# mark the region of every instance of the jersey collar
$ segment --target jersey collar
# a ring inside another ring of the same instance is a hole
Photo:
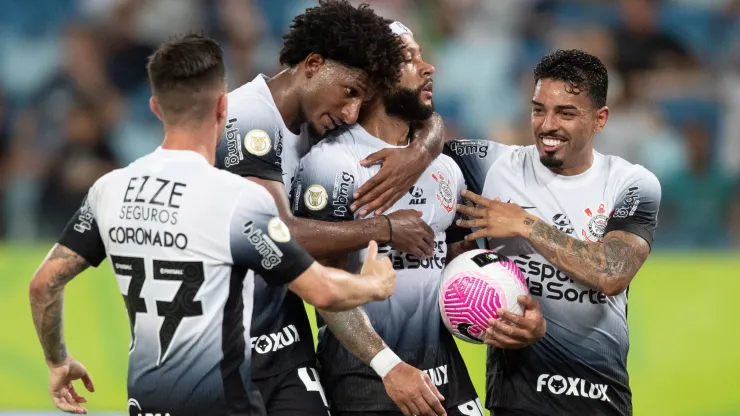
[[[160,145],[155,149],[154,154],[160,157],[171,159],[185,160],[198,161],[208,163],[207,159],[199,153],[191,150],[181,150],[163,149]]]
[[[411,141],[409,140],[407,144],[402,146],[391,145],[377,137],[371,134],[366,130],[358,123],[357,123],[349,127],[349,129],[353,134],[357,138],[371,145],[372,147],[380,149],[387,148],[406,148],[410,145]]]
[[[533,163],[536,176],[548,182],[557,182],[555,183],[571,186],[579,186],[597,175],[603,163],[603,155],[602,155],[594,150],[592,155],[594,156],[592,166],[584,172],[580,174],[567,176],[554,173],[540,162],[538,151],[535,146],[532,146]]]

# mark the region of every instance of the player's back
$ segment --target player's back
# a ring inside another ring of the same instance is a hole
[[[92,189],[88,201],[96,219],[101,236],[124,297],[131,325],[131,337],[128,380],[129,410],[135,414],[141,412],[177,415],[186,414],[250,414],[248,408],[260,400],[249,397],[249,349],[245,347],[245,336],[250,326],[253,283],[252,275],[246,278],[247,270],[233,265],[231,245],[232,216],[239,195],[253,195],[255,205],[267,194],[263,188],[211,166],[203,156],[193,151],[158,150],[101,178]]]
[[[386,244],[380,245],[378,254],[388,256],[397,272],[396,290],[390,298],[380,302],[372,302],[363,306],[375,330],[392,350],[405,362],[427,372],[446,399],[445,406],[457,406],[475,399],[476,395],[464,364],[451,335],[441,324],[438,302],[438,289],[447,254],[446,230],[451,226],[455,217],[455,204],[464,185],[461,171],[449,157],[440,154],[431,164],[405,196],[388,209],[387,214],[404,209],[416,209],[422,213],[422,219],[435,231],[434,256],[421,259],[412,254],[398,251]],[[380,170],[379,166],[362,167],[359,162],[372,153],[391,146],[370,134],[358,125],[354,125],[313,147],[300,163],[293,190],[293,207],[296,215],[331,221],[347,221],[360,218],[349,210],[353,193]],[[390,400],[381,381],[371,369],[340,344],[330,331],[322,328],[319,335],[319,360],[322,366],[321,376],[325,389],[332,400],[332,410],[353,412],[398,410],[397,406]],[[367,250],[349,254],[348,271],[359,271]]]

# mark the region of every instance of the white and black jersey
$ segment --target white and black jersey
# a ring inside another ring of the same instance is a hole
[[[305,130],[299,135],[293,134],[286,126],[276,106],[266,82],[267,77],[259,75],[252,81],[229,93],[228,123],[222,140],[217,150],[216,167],[243,177],[253,177],[283,183],[289,193],[294,173],[300,159],[309,149],[311,143]],[[303,301],[285,287],[271,286],[258,277],[255,283],[255,301],[250,345],[253,350],[253,379],[263,379],[280,374],[300,366],[315,363],[315,354],[312,334]]]
[[[489,349],[487,372],[487,407],[502,415],[632,415],[632,408],[627,366],[629,342],[627,320],[627,292],[611,297],[575,282],[570,277],[553,266],[523,238],[488,239],[489,248],[509,257],[517,263],[527,279],[530,292],[540,303],[548,326],[544,339],[530,347],[519,350]],[[651,244],[656,227],[661,191],[656,177],[642,166],[630,164],[621,158],[594,153],[593,165],[584,173],[572,176],[557,175],[542,165],[536,147],[505,146],[491,143],[488,148],[490,166],[486,174],[482,195],[489,199],[499,198],[505,202],[515,203],[573,238],[599,243],[609,231],[620,230],[636,234]],[[496,156],[490,159],[491,149]]]
[[[435,159],[407,194],[390,208],[387,213],[405,209],[415,209],[423,213],[422,218],[435,231],[435,251],[432,257],[422,258],[392,249],[389,245],[380,244],[379,251],[380,256],[388,256],[398,273],[395,293],[385,301],[368,303],[364,307],[373,327],[385,342],[407,363],[428,373],[446,399],[444,405],[457,411],[457,407],[465,405],[475,409],[476,394],[461,356],[451,335],[441,323],[438,301],[438,288],[446,260],[448,239],[446,232],[456,217],[455,205],[465,185],[460,170],[449,157],[442,155]],[[380,166],[362,167],[359,162],[372,153],[391,146],[369,133],[358,124],[333,134],[317,145],[301,160],[292,191],[293,215],[327,221],[349,221],[359,218],[349,210],[353,193],[380,170]],[[318,355],[320,366],[320,376],[333,412],[369,412],[398,411],[398,407],[388,396],[380,378],[341,344],[327,328],[321,327],[319,337]],[[350,254],[349,271],[360,271],[366,252],[362,251]]]
[[[101,177],[91,188],[81,208],[65,229],[59,241],[97,267],[107,255],[123,296],[131,326],[128,379],[129,412],[133,414],[206,415],[240,415],[261,414],[259,396],[251,396],[249,333],[251,324],[254,271],[270,284],[282,285],[295,279],[311,265],[313,260],[295,241],[278,215],[274,200],[263,187],[213,167],[203,156],[191,151],[164,150],[160,148],[128,166]]]

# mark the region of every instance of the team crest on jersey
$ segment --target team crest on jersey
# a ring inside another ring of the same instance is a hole
[[[250,153],[257,156],[264,156],[271,150],[272,146],[270,137],[264,130],[258,129],[253,129],[248,132],[245,138],[244,143],[246,150]]]
[[[605,204],[601,202],[595,212],[590,208],[584,209],[584,213],[589,217],[587,224],[581,231],[582,237],[588,241],[593,242],[601,242],[604,236],[606,227],[611,214],[606,212]]]
[[[282,243],[287,243],[290,239],[290,232],[288,228],[282,220],[278,217],[274,217],[268,222],[267,227],[268,234],[274,241]]]
[[[304,195],[304,202],[307,208],[314,211],[318,211],[322,209],[327,205],[328,201],[328,194],[324,187],[317,184],[313,184],[308,187]]]
[[[454,209],[455,202],[455,198],[452,189],[450,180],[446,178],[438,171],[436,174],[432,174],[432,178],[438,183],[438,187],[437,191],[436,196],[442,207],[449,213]]]

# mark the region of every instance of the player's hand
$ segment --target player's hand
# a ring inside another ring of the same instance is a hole
[[[383,379],[384,385],[389,396],[400,409],[405,416],[422,415],[446,415],[445,410],[441,403],[444,399],[435,386],[428,374],[413,367],[401,361]]]
[[[484,342],[489,345],[504,349],[516,349],[525,347],[533,344],[543,338],[546,332],[546,323],[540,309],[539,303],[530,296],[518,296],[518,302],[523,310],[523,317],[503,309],[497,311],[500,319],[490,319],[488,322],[490,327],[486,330]]]
[[[392,237],[389,244],[396,250],[409,253],[421,259],[429,257],[434,254],[434,232],[430,226],[423,221],[421,212],[414,210],[400,210],[387,215],[391,222],[392,233]]]
[[[417,181],[420,176],[426,169],[431,161],[424,157],[420,157],[418,149],[410,148],[383,149],[368,156],[360,162],[363,167],[368,167],[378,163],[382,164],[380,171],[361,186],[353,195],[354,201],[350,208],[354,213],[360,208],[360,217],[363,217],[374,211],[376,215],[382,214],[405,195]]]
[[[49,392],[56,407],[61,410],[69,413],[82,414],[87,414],[87,409],[79,404],[86,403],[87,399],[78,394],[72,382],[75,380],[81,380],[86,388],[89,392],[94,392],[94,385],[86,369],[82,364],[70,357],[68,357],[61,365],[50,365],[49,382]]]
[[[377,291],[374,300],[384,300],[391,296],[395,289],[396,273],[388,257],[384,257],[380,259],[377,258],[378,246],[375,241],[371,241],[368,246],[366,257],[362,268],[360,274],[368,278],[375,279],[377,283]]]
[[[499,198],[491,200],[464,189],[462,196],[474,203],[476,207],[458,204],[456,208],[458,212],[468,216],[468,219],[461,219],[457,221],[457,225],[464,228],[480,229],[464,237],[467,240],[474,240],[480,238],[501,238],[522,236],[527,225],[531,225],[536,219],[515,203],[502,203]]]

